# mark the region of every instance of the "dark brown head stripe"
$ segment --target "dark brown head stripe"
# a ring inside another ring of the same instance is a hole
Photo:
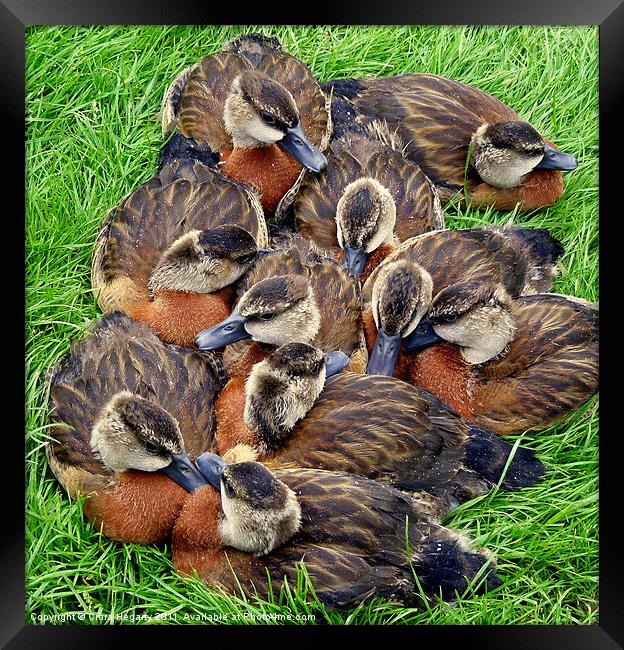
[[[256,251],[256,242],[250,233],[240,226],[232,225],[224,225],[202,232],[199,238],[199,244],[204,250],[206,254],[219,259],[230,258],[234,258],[244,252]]]

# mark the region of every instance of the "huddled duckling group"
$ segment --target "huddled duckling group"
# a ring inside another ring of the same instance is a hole
[[[438,596],[451,601],[479,576],[478,592],[500,585],[493,554],[439,523],[451,509],[493,489],[518,490],[536,483],[546,470],[532,450],[513,446],[498,436],[546,428],[589,399],[598,388],[598,307],[579,298],[549,293],[564,249],[546,230],[515,226],[445,230],[442,205],[455,197],[476,207],[529,210],[550,205],[563,194],[562,170],[573,170],[577,163],[501,102],[475,88],[428,73],[319,83],[304,63],[283,50],[275,39],[247,34],[183,71],[165,92],[162,111],[164,142],[156,175],[125,198],[104,220],[93,251],[92,288],[104,315],[72,349],[69,359],[49,370],[51,441],[46,450],[51,470],[72,498],[84,497],[84,513],[105,535],[123,542],[157,544],[170,540],[174,565],[180,574],[196,574],[209,585],[263,596],[287,581],[293,586],[303,562],[319,599],[329,606],[351,606],[375,594],[415,607]]]

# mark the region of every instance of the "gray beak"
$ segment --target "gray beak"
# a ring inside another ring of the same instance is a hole
[[[343,266],[350,275],[357,277],[364,271],[369,255],[363,248],[358,248],[356,249],[349,246],[344,246],[344,261]]]
[[[193,464],[185,451],[177,454],[173,454],[171,463],[166,467],[160,470],[175,482],[189,492],[193,492],[196,489],[205,486],[208,482]]]
[[[212,350],[221,348],[231,343],[252,337],[245,329],[245,318],[235,310],[225,321],[211,328],[206,329],[200,332],[195,338],[195,344],[201,350]]]
[[[366,374],[373,374],[389,376],[393,375],[398,359],[401,342],[401,334],[389,335],[384,330],[380,329],[366,369]]]
[[[545,169],[567,171],[571,171],[577,168],[578,164],[576,158],[569,154],[559,151],[546,143],[545,148],[545,154],[541,161],[536,165],[535,169]]]
[[[316,173],[323,171],[327,168],[327,160],[323,154],[309,142],[304,133],[299,122],[296,127],[289,128],[283,138],[276,144],[292,156],[305,167],[309,170]]]
[[[413,352],[425,349],[434,345],[444,342],[444,339],[436,334],[428,317],[424,317],[414,331],[406,337],[406,343],[405,348],[407,352]]]
[[[349,357],[341,351],[336,351],[324,354],[326,363],[326,380],[332,376],[338,373],[346,367],[349,363]]]
[[[213,453],[207,452],[198,457],[196,460],[196,464],[199,471],[203,477],[207,482],[218,490],[220,491],[221,475],[228,464],[219,456]]]

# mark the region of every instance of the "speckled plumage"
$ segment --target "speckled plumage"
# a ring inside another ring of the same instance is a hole
[[[462,536],[433,522],[400,492],[376,482],[344,473],[296,469],[275,470],[275,476],[294,491],[301,506],[301,525],[294,537],[267,555],[259,557],[230,548],[223,548],[216,532],[220,510],[220,494],[210,487],[200,489],[191,496],[176,523],[172,547],[174,565],[179,572],[188,573],[194,568],[205,582],[214,587],[219,586],[232,594],[241,588],[250,595],[255,588],[262,597],[269,591],[267,569],[276,594],[286,577],[292,587],[296,578],[297,564],[304,561],[316,592],[321,601],[332,607],[351,606],[372,595],[389,597],[408,605],[420,606],[422,602],[415,584],[406,549],[406,534],[413,567],[426,594],[430,596],[441,590],[444,598],[453,599],[455,590],[462,591],[467,582],[489,559],[484,552],[470,551]],[[490,587],[500,584],[491,561],[487,581]]]

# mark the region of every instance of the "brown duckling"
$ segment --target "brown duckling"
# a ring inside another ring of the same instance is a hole
[[[312,343],[324,352],[339,350],[351,357],[350,370],[364,372],[367,358],[362,329],[360,294],[355,280],[323,251],[319,251],[311,242],[302,237],[294,236],[279,242],[278,248],[259,259],[242,281],[238,291],[243,292],[230,317],[218,325],[198,333],[195,342],[200,349],[211,350],[245,339],[253,339],[254,343],[237,365],[237,371],[229,370],[230,377],[237,375],[247,377],[252,365],[269,354],[278,346],[291,342]]]
[[[392,282],[386,286],[384,299],[377,301],[376,318],[385,331],[397,332],[397,340],[408,330],[401,354],[393,349],[389,355],[378,338],[367,372],[391,374],[395,361],[388,362],[383,359],[392,354],[398,359],[395,375],[432,393],[462,416],[480,426],[501,434],[522,432],[528,429],[546,428],[589,399],[598,389],[598,307],[577,298],[550,294],[536,294],[513,299],[502,284],[470,282],[454,283],[441,290],[432,301],[426,318],[420,317],[427,298],[418,298],[418,313],[407,303],[402,304],[403,292],[396,293],[393,300]]]
[[[140,543],[160,543],[168,537],[176,517],[189,493],[205,482],[190,460],[211,447],[214,429],[214,400],[222,382],[222,367],[213,355],[163,344],[148,327],[116,311],[103,318],[92,327],[88,336],[74,344],[69,358],[60,369],[51,370],[50,395],[50,434],[55,439],[45,446],[50,468],[71,497],[88,496],[83,505],[86,516],[106,535],[116,540]]]
[[[175,161],[125,199],[103,223],[96,244],[92,266],[92,288],[104,313],[120,309],[154,328],[163,341],[190,347],[197,331],[221,321],[229,315],[234,294],[231,286],[252,266],[260,247],[268,244],[267,229],[257,196],[197,162]]]
[[[350,111],[340,111],[340,115],[356,121],[386,120],[391,130],[396,129],[407,145],[406,156],[418,164],[436,186],[443,202],[459,195],[478,207],[492,206],[500,210],[513,210],[517,205],[524,211],[551,205],[563,194],[562,171],[574,170],[578,163],[573,156],[563,153],[507,105],[476,88],[432,74],[417,73],[400,75],[396,77],[337,80],[322,85],[326,93],[330,92],[352,106]]]
[[[471,551],[462,535],[434,523],[399,491],[374,481],[344,473],[305,469],[280,469],[273,472],[255,461],[227,464],[215,454],[204,454],[197,461],[198,468],[212,485],[197,490],[186,504],[176,522],[172,536],[173,566],[182,574],[196,573],[209,585],[234,593],[244,592],[266,598],[271,593],[277,593],[287,580],[291,588],[297,584],[297,568],[304,563],[318,599],[330,607],[352,606],[371,596],[387,597],[407,605],[423,606],[414,575],[418,577],[426,598],[432,600],[439,594],[448,601],[457,596],[486,564],[484,580],[478,591],[499,586],[494,560],[483,551]]]
[[[402,241],[419,234],[444,227],[444,217],[436,189],[418,166],[403,157],[400,146],[386,129],[379,127],[364,134],[350,133],[331,143],[328,155],[328,169],[323,175],[305,177],[294,204],[294,217],[297,230],[321,248],[331,251],[332,255],[342,261],[349,272],[365,280],[378,263]]]
[[[512,448],[490,432],[467,424],[449,408],[427,392],[396,379],[345,372],[325,381],[344,367],[349,358],[340,352],[325,354],[308,344],[292,343],[280,347],[268,358],[254,366],[245,387],[245,407],[230,419],[217,417],[215,451],[229,459],[261,460],[270,467],[300,467],[350,472],[418,493],[419,507],[429,507],[431,516],[441,517],[458,504],[489,491],[500,479]],[[543,473],[543,466],[530,450],[518,448],[502,483],[503,489],[514,490],[535,483]]]
[[[177,130],[161,154],[161,161],[166,162],[186,147],[180,140],[192,139],[199,149],[206,149],[217,154],[219,171],[229,178],[255,186],[261,195],[262,205],[266,212],[279,214],[289,205],[306,168],[313,172],[324,171],[327,161],[321,152],[328,144],[331,128],[327,99],[309,69],[298,59],[283,51],[276,39],[251,34],[242,36],[225,44],[222,51],[206,57],[180,74],[165,93],[162,116],[163,135],[167,136]]]
[[[563,252],[562,244],[545,230],[508,225],[503,227],[485,227],[460,230],[436,231],[406,240],[376,268],[364,284],[363,293],[364,304],[371,307],[363,312],[363,323],[368,349],[374,348],[370,355],[368,371],[377,374],[392,375],[397,362],[401,363],[400,349],[401,341],[417,327],[428,308],[432,297],[444,288],[457,282],[468,281],[479,283],[501,283],[512,297],[549,290],[558,271],[557,263]],[[380,323],[380,309],[384,322]],[[405,376],[401,370],[396,376]]]

